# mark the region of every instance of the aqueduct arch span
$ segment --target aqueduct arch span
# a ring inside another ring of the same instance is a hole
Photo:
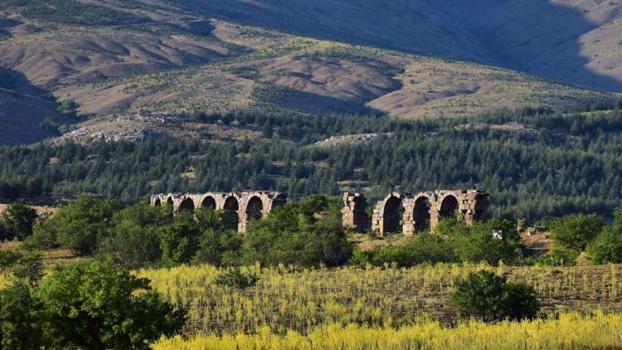
[[[150,205],[155,206],[160,206],[164,203],[168,205],[172,208],[173,213],[179,213],[183,211],[193,211],[200,208],[209,208],[217,210],[223,210],[236,213],[238,221],[237,227],[238,232],[245,233],[247,229],[250,220],[260,218],[268,214],[276,207],[286,204],[287,200],[286,194],[278,192],[255,191],[257,192],[222,192],[196,193],[176,193],[160,194],[151,196]]]
[[[412,235],[436,228],[442,218],[457,216],[462,222],[469,225],[483,217],[489,205],[488,194],[480,190],[436,190],[438,191],[423,192],[413,195],[406,193],[392,192],[376,204],[373,211],[371,228],[378,236],[401,230],[404,235]],[[365,224],[366,220],[365,208],[367,204],[364,195],[357,193],[344,193],[343,226],[358,231],[365,231],[361,227]]]

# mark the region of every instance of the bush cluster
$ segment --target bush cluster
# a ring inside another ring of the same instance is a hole
[[[622,263],[622,210],[617,210],[614,214],[614,219],[612,223],[606,224],[603,218],[595,214],[583,214],[571,215],[551,220],[549,224],[554,244],[551,252],[543,257],[539,262],[549,265],[574,265],[581,252],[586,252],[593,262],[597,264],[614,263]]]
[[[352,263],[356,265],[364,265],[368,263],[379,266],[396,264],[401,267],[407,267],[423,263],[439,263],[466,262],[475,263],[484,262],[494,265],[501,263],[518,263],[522,261],[523,255],[519,242],[520,238],[516,232],[516,223],[512,220],[498,219],[478,222],[471,226],[460,225],[456,220],[450,219],[440,223],[437,234],[421,234],[400,245],[384,245],[371,252],[356,251],[353,256]]]
[[[320,196],[313,196],[301,203],[290,204],[276,209],[267,217],[250,223],[250,227],[244,238],[236,232],[237,216],[233,213],[201,209],[173,216],[170,207],[152,207],[145,205],[135,205],[124,207],[115,201],[84,195],[69,204],[60,208],[54,217],[35,227],[33,235],[26,240],[25,245],[33,249],[46,249],[58,247],[69,249],[79,256],[97,256],[128,267],[137,267],[156,264],[170,266],[193,262],[198,263],[209,263],[217,266],[261,263],[265,265],[288,264],[303,266],[336,266],[345,263],[351,256],[352,248],[340,223],[338,201]]]

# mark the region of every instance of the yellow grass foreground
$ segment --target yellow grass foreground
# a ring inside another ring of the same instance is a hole
[[[306,336],[292,331],[283,336],[275,335],[265,328],[256,335],[214,336],[198,336],[189,340],[184,340],[180,337],[162,340],[154,346],[154,350],[201,350],[216,349],[220,350],[255,349],[311,350],[316,349],[363,350],[440,349],[445,350],[462,349],[466,350],[537,349],[618,349],[622,344],[622,315],[608,315],[598,312],[591,316],[581,316],[575,313],[564,314],[557,319],[520,322],[506,322],[489,325],[475,321],[462,324],[455,328],[446,328],[435,322],[427,322],[397,329],[357,327],[352,325],[346,327],[335,325],[318,328]]]

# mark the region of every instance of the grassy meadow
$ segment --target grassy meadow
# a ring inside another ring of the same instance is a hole
[[[242,290],[218,285],[212,282],[221,271],[215,267],[204,265],[137,271],[138,276],[150,278],[153,288],[167,296],[173,303],[185,306],[189,316],[184,336],[160,341],[154,349],[439,349],[507,349],[511,348],[542,349],[603,348],[622,345],[622,283],[620,279],[622,265],[557,267],[492,267],[485,265],[446,265],[424,266],[406,269],[382,268],[299,269],[283,266],[276,268],[247,267],[247,272],[255,272],[260,278],[254,287]],[[518,323],[507,322],[489,325],[477,322],[460,323],[450,305],[453,279],[482,268],[506,276],[509,280],[526,282],[534,286],[543,307],[540,320]],[[572,327],[573,332],[561,331]]]
[[[134,272],[137,276],[150,279],[152,288],[161,293],[173,303],[184,307],[189,315],[183,333],[173,338],[163,338],[152,346],[156,350],[181,349],[188,350],[207,349],[515,349],[614,349],[622,345],[622,265],[558,267],[494,267],[483,264],[464,265],[438,264],[410,268],[378,267],[356,268],[352,267],[307,269],[281,265],[272,269],[257,265],[242,268],[243,272],[256,274],[259,278],[255,286],[244,289],[220,285],[214,281],[227,269],[204,265],[141,269]],[[535,287],[542,310],[537,320],[488,324],[477,321],[459,320],[450,302],[454,279],[482,269],[505,276],[511,281],[526,282]],[[45,262],[48,271],[59,265],[49,252]],[[0,288],[10,283],[12,277],[0,274]],[[75,260],[64,256],[62,265]]]

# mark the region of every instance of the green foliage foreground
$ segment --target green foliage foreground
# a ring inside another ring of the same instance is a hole
[[[78,348],[99,350],[110,349],[150,349],[149,344],[163,335],[174,335],[181,329],[185,320],[184,312],[175,308],[150,289],[148,280],[132,276],[128,271],[118,270],[99,262],[87,265],[77,265],[55,272],[41,281],[39,285],[32,288],[25,284],[18,282],[0,292],[0,344],[3,349],[38,349],[42,347],[58,349]]]
[[[535,318],[539,308],[534,287],[521,283],[510,283],[504,278],[487,271],[472,272],[465,278],[456,279],[452,296],[452,304],[462,316],[475,317],[486,322],[500,321],[505,319],[518,320]]]

